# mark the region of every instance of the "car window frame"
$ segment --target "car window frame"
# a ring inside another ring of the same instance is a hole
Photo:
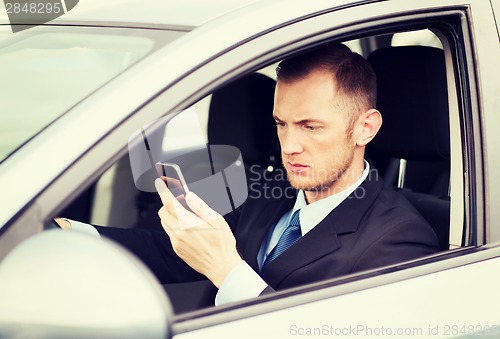
[[[475,93],[475,88],[473,80],[471,80],[472,84],[465,82],[463,78],[457,79],[455,77],[456,73],[473,75],[463,62],[466,60],[471,60],[472,56],[471,49],[466,46],[459,46],[452,52],[453,47],[447,50],[447,71],[449,79],[448,84],[449,87],[458,87],[460,91],[465,91],[468,93]],[[460,10],[455,7],[451,9],[440,12],[430,9],[428,11],[429,17],[435,17],[431,21],[437,18],[447,18],[456,17],[452,20],[458,25],[453,29],[459,29],[460,35],[469,36],[469,27],[464,19],[467,17],[467,8],[463,6]],[[448,255],[459,257],[468,254],[472,254],[477,250],[476,246],[484,244],[475,240],[473,232],[469,233],[470,240],[464,242],[462,247],[445,254],[438,254],[423,260],[431,260],[428,262],[445,261]],[[485,226],[476,218],[479,212],[475,199],[477,192],[469,192],[468,193],[461,192],[461,194],[469,196],[468,204],[473,205],[474,212],[469,211],[467,215],[469,219],[463,221],[470,227],[475,227],[480,228]],[[477,126],[477,111],[473,113],[473,107],[463,107],[467,105],[457,103],[455,106],[456,111],[462,116],[460,119],[461,129],[466,127],[473,118]],[[178,322],[190,320],[212,314],[212,310],[204,310],[194,313],[189,313],[186,315],[178,315]],[[460,160],[468,163],[468,169],[474,167],[477,171],[481,171],[481,156],[475,156]],[[482,182],[482,176],[475,172],[471,173],[468,178],[469,182],[466,187],[475,186],[477,182],[472,182],[472,180]],[[425,22],[430,18],[425,19],[420,18],[409,24],[395,24],[395,26],[418,27],[423,27],[421,22]],[[300,300],[300,294],[306,291],[300,288],[297,291],[285,293],[286,298],[295,297]],[[473,137],[465,137],[469,142],[466,147],[473,148],[477,146],[477,140],[474,140],[477,132],[473,132]],[[417,267],[423,262],[419,259],[410,264],[397,267],[398,269],[405,268]],[[216,83],[215,88],[224,84],[224,80],[230,78],[234,73],[228,73]],[[348,278],[356,281],[363,278],[365,273],[363,273],[358,276],[354,275]],[[468,105],[473,106],[472,102],[478,98],[472,94],[472,98],[466,99]],[[185,105],[189,105],[195,100],[192,97],[184,102]],[[252,66],[244,65],[248,70],[255,71],[257,66]],[[386,25],[380,32],[380,33],[389,31]],[[407,15],[398,16],[394,16],[400,18],[407,17],[411,17],[414,15]],[[451,100],[456,99],[457,92],[451,95]],[[459,228],[462,232],[463,222],[459,222]],[[458,37],[447,36],[446,39],[455,39]],[[231,310],[239,309],[239,305],[235,305]],[[282,49],[292,49],[291,44]],[[468,113],[468,121],[462,118]],[[254,302],[258,304],[263,301],[261,299]],[[284,57],[286,53],[277,58],[278,59]],[[465,37],[463,41],[470,43]],[[177,110],[185,106],[177,106]],[[203,92],[197,94],[203,97]],[[326,38],[322,37],[317,40],[323,40]],[[459,203],[466,203],[462,199]],[[328,284],[325,282],[321,282],[320,284]],[[460,132],[461,139],[464,138]],[[248,71],[241,74],[248,74]],[[476,167],[477,161],[480,164]],[[244,302],[240,307],[244,307]],[[455,30],[450,33],[456,33]],[[254,64],[258,65],[256,60]]]
[[[224,83],[222,79],[219,79],[219,81],[214,83],[210,86],[205,87],[200,91],[196,91],[196,95],[190,97],[182,104],[173,108],[172,111],[176,112],[188,107],[199,99],[204,97],[204,95],[208,94],[212,91],[220,86]],[[242,66],[248,70],[241,72],[242,75],[255,70],[255,65],[253,68],[246,65]],[[160,101],[152,103],[154,105],[159,107],[161,106],[165,107],[160,97],[159,98]],[[165,98],[170,98],[173,96],[177,96],[177,94],[165,93]],[[206,311],[201,311],[202,315],[210,314],[211,310],[205,310],[209,313],[203,313]],[[232,74],[224,76],[225,79],[230,78]],[[186,85],[180,88],[186,89],[190,86]],[[153,108],[149,105],[147,109],[157,109]],[[185,80],[183,79],[179,82],[181,83]],[[191,315],[186,316],[191,318]],[[223,56],[221,59],[225,59]],[[193,74],[189,76],[194,76]],[[172,86],[171,90],[174,88]],[[184,317],[180,319],[185,319]],[[229,56],[226,57],[229,58]],[[179,316],[182,317],[182,315]]]

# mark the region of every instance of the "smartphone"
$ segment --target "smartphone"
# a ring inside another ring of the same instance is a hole
[[[185,179],[180,168],[176,163],[162,162],[157,162],[156,165],[156,169],[159,176],[164,181],[171,192],[176,198],[182,196],[181,198],[187,193],[189,192],[189,189]]]

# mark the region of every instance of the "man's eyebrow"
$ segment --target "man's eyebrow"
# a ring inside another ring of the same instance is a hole
[[[314,123],[320,124],[324,124],[324,121],[317,119],[313,119],[309,118],[307,119],[303,119],[299,121],[295,122],[298,124],[302,124],[301,125],[305,124]]]
[[[300,124],[315,123],[322,124],[323,122],[323,121],[318,119],[314,119],[306,118],[308,119],[303,119],[295,122],[296,124]],[[273,119],[277,121],[283,121],[275,114],[273,114]]]
[[[298,121],[294,123],[298,124],[302,124],[315,123],[322,124],[325,122],[319,119],[306,118]],[[275,114],[273,114],[273,118],[277,121],[282,122],[282,120]]]

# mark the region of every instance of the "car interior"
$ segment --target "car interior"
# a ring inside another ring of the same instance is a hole
[[[441,251],[449,248],[449,199],[448,195],[450,172],[449,155],[450,157],[448,110],[448,98],[446,86],[446,72],[443,51],[434,47],[424,46],[398,46],[376,50],[369,55],[368,60],[376,72],[378,80],[378,109],[383,113],[383,125],[379,135],[368,145],[367,153],[381,173],[386,185],[402,192],[432,226],[438,237]]]
[[[377,105],[383,116],[383,126],[379,134],[368,147],[366,156],[387,187],[402,192],[431,225],[438,236],[441,251],[450,250],[450,135],[446,67],[443,49],[435,35],[428,30],[424,30],[421,37],[414,38],[414,32],[409,32],[413,41],[401,44],[394,44],[404,33],[369,37],[346,42],[365,57],[377,73],[378,91]],[[272,115],[275,80],[270,76],[274,63],[267,68],[241,77],[215,91],[196,106],[198,115],[204,117],[195,123],[201,124],[205,140],[209,144],[232,145],[240,149],[246,168],[247,178],[250,182],[253,175],[261,174],[272,175],[281,168],[280,150]],[[157,212],[161,205],[156,193],[138,190],[135,186],[129,155],[126,154],[59,215],[88,223],[128,228],[132,227],[160,229]],[[177,314],[197,309],[213,288],[208,281],[181,284],[171,284],[164,286]],[[182,117],[182,111],[168,123]],[[163,138],[169,138],[168,128]]]

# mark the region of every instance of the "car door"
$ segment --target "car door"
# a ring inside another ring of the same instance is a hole
[[[129,136],[140,127],[162,116],[182,111],[234,79],[247,75],[301,50],[332,41],[349,41],[429,28],[440,38],[445,54],[449,105],[451,161],[450,250],[409,263],[315,284],[236,304],[176,316],[173,328],[175,338],[237,337],[291,337],[299,335],[332,335],[372,337],[376,335],[435,335],[446,337],[485,331],[498,324],[495,316],[484,307],[477,307],[478,302],[500,300],[500,296],[494,285],[500,252],[495,243],[498,239],[497,212],[489,208],[500,199],[494,189],[497,178],[491,174],[497,163],[495,133],[497,129],[498,85],[492,79],[498,76],[497,60],[500,54],[491,6],[485,1],[434,0],[423,3],[403,1],[366,1],[329,4],[296,2],[259,4],[213,22],[164,48],[148,59],[148,65],[128,72],[101,90],[95,97],[103,100],[85,102],[46,132],[54,133],[47,146],[65,139],[64,130],[78,131],[79,119],[97,119],[113,111],[91,135],[82,136],[86,143],[77,143],[68,163],[57,165],[60,176],[36,198],[36,209],[31,215],[37,223],[49,220],[125,153]],[[480,309],[474,314],[459,313],[459,309]],[[139,89],[138,83],[147,85]]]

